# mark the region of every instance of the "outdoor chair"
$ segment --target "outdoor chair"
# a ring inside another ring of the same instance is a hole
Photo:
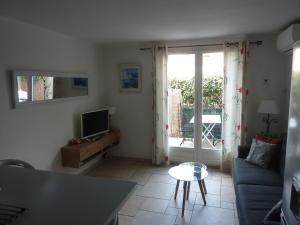
[[[180,144],[180,146],[187,140],[191,140],[193,143],[194,137],[194,124],[192,123],[190,123],[190,119],[186,113],[184,113],[184,111],[182,103],[179,103],[178,108],[178,121],[180,133],[182,138],[183,138]]]

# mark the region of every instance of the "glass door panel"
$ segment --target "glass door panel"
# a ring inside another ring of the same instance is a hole
[[[169,115],[169,147],[188,148],[194,148],[194,134],[195,130],[194,125],[195,97],[195,64],[196,54],[192,53],[188,54],[169,54],[168,57],[168,72],[167,70],[169,88],[168,89]]]
[[[223,64],[223,60],[224,56],[223,52],[207,52],[202,54],[202,138],[201,142],[202,146],[202,149],[215,150],[222,150],[222,108],[224,76]]]

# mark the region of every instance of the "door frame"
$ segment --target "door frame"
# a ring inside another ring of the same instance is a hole
[[[203,128],[202,123],[202,115],[203,111],[202,98],[202,88],[203,73],[202,69],[203,63],[203,54],[207,53],[224,52],[224,47],[222,46],[208,46],[206,47],[199,47],[198,50],[198,63],[199,61],[198,68],[199,72],[198,75],[199,79],[198,80],[199,83],[195,84],[196,87],[202,87],[196,93],[198,95],[197,100],[198,109],[197,113],[198,125],[198,134],[201,134],[201,136],[196,136],[198,137],[202,137],[202,131]],[[196,145],[198,146],[196,153],[195,152],[196,156],[195,158],[197,161],[205,163],[206,165],[215,166],[220,166],[222,149],[221,150],[217,150],[207,149],[202,148],[202,138],[198,138],[197,142],[200,142]],[[223,122],[222,125],[223,127]]]
[[[220,166],[221,150],[202,149],[202,138],[195,138],[198,137],[202,137],[202,81],[203,75],[202,73],[203,57],[202,57],[204,53],[224,52],[224,46],[203,46],[199,47],[180,47],[176,48],[168,49],[168,54],[195,54],[195,92],[194,115],[194,148],[176,147],[170,147],[170,155],[177,152],[180,159],[185,154],[189,154],[190,161],[197,161],[202,162],[208,165],[216,166]],[[173,157],[175,162],[182,162],[174,157]],[[172,161],[172,157],[170,157]],[[216,160],[213,159],[216,158]]]
[[[194,161],[197,159],[195,153],[197,148],[196,133],[196,124],[194,121],[194,146],[193,148],[183,147],[169,147],[170,153],[170,158],[172,162],[176,162],[177,163],[179,162]],[[179,48],[174,48],[168,49],[168,55],[174,55],[179,54],[177,55],[183,54],[181,55],[188,54],[194,54],[195,56],[195,78],[194,76],[195,81],[195,85],[196,87],[197,68],[196,63],[197,65],[197,54],[198,56],[197,49],[194,47],[177,47]],[[194,119],[196,122],[196,108],[195,101],[194,106]],[[196,89],[195,92],[196,94]]]

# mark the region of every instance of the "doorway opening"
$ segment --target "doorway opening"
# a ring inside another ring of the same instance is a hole
[[[218,164],[222,147],[222,116],[223,96],[224,74],[224,55],[222,51],[211,51],[195,49],[190,51],[171,53],[168,56],[168,92],[169,114],[169,143],[171,160],[178,161],[193,161],[212,162],[212,164]]]
[[[223,62],[224,60],[224,56],[223,52],[210,52],[202,54],[202,149],[217,150],[222,150],[222,111],[223,99],[224,77],[224,66]]]
[[[171,147],[188,148],[194,148],[194,136],[195,134],[194,125],[191,120],[194,118],[195,106],[195,54],[172,54],[168,56],[168,84],[169,120],[170,127],[169,130],[169,144]]]

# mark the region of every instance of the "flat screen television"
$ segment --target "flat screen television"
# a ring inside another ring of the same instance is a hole
[[[109,110],[107,109],[101,109],[95,111],[82,113],[81,116],[81,138],[86,138],[93,137],[93,136],[108,132],[109,130]]]

